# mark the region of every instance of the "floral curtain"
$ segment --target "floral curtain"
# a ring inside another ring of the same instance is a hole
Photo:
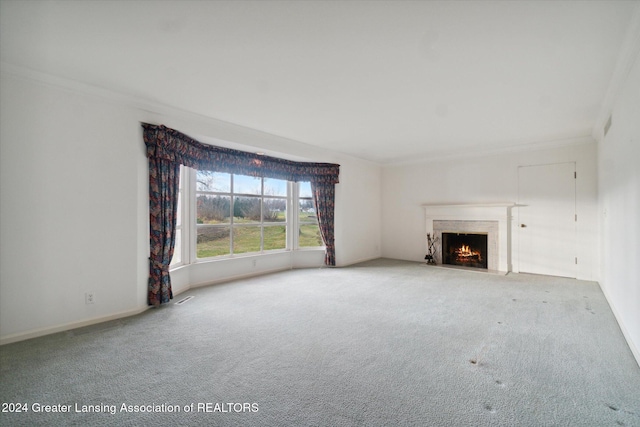
[[[240,174],[258,177],[263,177],[293,181],[312,181],[329,184],[334,184],[338,183],[339,168],[338,164],[298,162],[205,144],[195,140],[177,131],[161,125],[142,124],[148,157],[158,157],[196,169]]]
[[[316,209],[321,236],[325,244],[326,249],[325,258],[325,265],[331,266],[335,266],[336,262],[335,257],[334,228],[335,185],[315,182],[311,180],[311,186],[313,198]]]
[[[149,157],[149,198],[150,220],[150,258],[148,293],[148,304],[155,306],[168,302],[173,298],[169,266],[174,253],[178,195],[179,187],[179,171],[180,165],[165,159],[154,157]]]
[[[169,272],[169,267],[173,254],[175,243],[176,213],[179,184],[179,164],[196,169],[286,180],[311,182],[318,215],[321,234],[327,249],[325,260],[325,265],[335,265],[335,250],[333,228],[335,184],[339,182],[339,164],[298,162],[205,144],[195,140],[177,131],[164,126],[143,123],[143,136],[149,160],[150,253],[149,293],[148,304],[156,306],[168,302],[173,297]]]

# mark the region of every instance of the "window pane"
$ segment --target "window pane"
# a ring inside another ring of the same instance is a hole
[[[277,199],[265,198],[263,205],[263,222],[286,222],[286,199]]]
[[[264,178],[264,195],[273,196],[280,196],[287,197],[287,181],[285,180],[274,179],[268,178]]]
[[[236,197],[234,200],[234,223],[247,223],[260,222],[261,216],[261,197]]]
[[[264,250],[286,249],[286,226],[268,226],[264,228]]]
[[[298,245],[300,247],[313,247],[324,246],[324,244],[321,237],[319,228],[317,224],[304,224],[300,226]]]
[[[299,199],[299,218],[300,222],[311,222],[309,221],[317,222],[317,218],[313,203],[311,199]]]
[[[302,197],[312,197],[311,187],[310,182],[299,182],[299,196]]]
[[[170,265],[176,265],[181,263],[182,246],[181,237],[181,229],[176,229],[175,244],[173,256]]]
[[[196,250],[197,254],[197,258],[204,258],[222,255],[228,255],[230,252],[230,227],[197,227],[197,245]]]
[[[234,193],[239,194],[252,194],[261,195],[261,185],[262,181],[261,178],[257,178],[243,175],[234,175]]]
[[[233,253],[236,254],[251,252],[259,252],[261,249],[260,245],[261,243],[261,227],[257,226],[252,226],[242,227],[233,227]]]
[[[216,196],[199,194],[196,198],[197,213],[196,224],[211,224],[230,223],[230,219],[231,205],[229,196]]]
[[[224,192],[229,194],[230,190],[230,174],[226,173],[196,170],[196,191]]]

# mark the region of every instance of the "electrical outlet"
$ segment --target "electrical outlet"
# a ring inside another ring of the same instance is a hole
[[[88,304],[94,304],[95,302],[95,294],[92,292],[86,292],[85,295],[85,303]]]

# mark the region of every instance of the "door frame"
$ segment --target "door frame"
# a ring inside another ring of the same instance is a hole
[[[577,190],[577,161],[560,161],[556,162],[529,164],[517,165],[517,202],[516,206],[518,213],[513,219],[512,224],[512,235],[517,236],[514,249],[514,258],[513,271],[531,274],[543,274],[534,272],[522,271],[522,230],[520,226],[522,222],[521,209],[526,206],[522,204],[521,179],[521,169],[529,167],[538,167],[570,164],[573,165],[574,176],[573,189],[573,209],[576,216],[576,220],[572,229],[573,241],[573,251],[576,262],[570,276],[557,276],[561,277],[578,278],[578,272],[577,258],[578,250],[578,237],[577,214],[578,197]]]

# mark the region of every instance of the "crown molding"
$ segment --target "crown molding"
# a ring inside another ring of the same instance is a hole
[[[620,49],[613,74],[592,131],[593,138],[597,141],[601,141],[604,136],[603,128],[613,110],[614,106],[635,62],[639,60],[640,54],[640,2],[637,3],[631,18],[631,20],[626,32],[625,37]]]
[[[337,151],[333,151],[277,135],[210,117],[157,102],[103,88],[0,61],[0,74],[57,88],[82,95],[92,96],[119,106],[125,106],[156,115],[169,117],[173,120],[182,120],[195,124],[198,129],[201,125],[216,130],[220,137],[206,136],[209,132],[205,131],[186,131],[190,136],[201,139],[206,143],[251,151],[262,150],[272,156],[296,156],[295,160],[318,158],[333,162],[338,161],[335,156],[381,167],[386,167],[475,157],[479,157],[509,153],[522,152],[594,143],[593,137],[586,135],[576,137],[539,141],[515,141],[507,146],[480,146],[438,151],[380,161],[373,161]]]
[[[302,144],[304,143],[251,128],[217,119],[141,97],[131,95],[71,79],[0,61],[0,74],[8,75],[21,80],[33,82],[85,96],[91,96],[116,105],[129,107],[153,114],[162,115],[197,123],[210,125],[227,130],[236,131],[263,139],[272,139],[292,143]]]
[[[134,97],[122,94],[115,91],[84,83],[79,81],[61,77],[32,69],[4,62],[0,62],[0,74],[13,77],[25,81],[29,81],[75,93],[97,97],[110,102],[128,106],[139,106],[144,103]]]
[[[80,95],[93,97],[120,107],[127,107],[169,120],[169,123],[153,123],[164,124],[170,127],[175,120],[187,122],[189,129],[183,131],[205,143],[248,151],[262,151],[266,154],[298,161],[318,161],[337,162],[345,158],[364,163],[379,166],[379,163],[341,152],[327,149],[260,130],[225,121],[144,98],[126,94],[105,88],[0,61],[0,75],[35,83]]]
[[[447,151],[440,151],[419,156],[413,156],[410,158],[401,158],[393,160],[383,164],[384,167],[390,167],[415,164],[445,161],[450,160],[458,160],[468,158],[474,158],[504,154],[523,152],[527,152],[565,147],[577,146],[596,143],[591,135],[584,135],[575,137],[541,141],[512,144],[505,146],[501,146],[465,148]]]

